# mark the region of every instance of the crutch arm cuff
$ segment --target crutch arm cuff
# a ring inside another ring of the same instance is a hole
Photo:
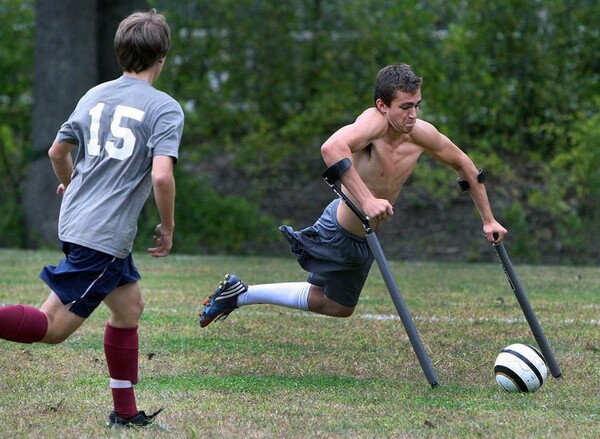
[[[468,181],[460,180],[462,179],[458,178],[457,182],[462,192],[467,191],[470,187],[470,185]],[[477,177],[477,181],[482,185],[485,181],[485,175],[483,171],[483,169],[479,169],[478,172]]]

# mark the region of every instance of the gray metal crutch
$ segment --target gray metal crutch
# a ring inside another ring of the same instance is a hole
[[[550,371],[555,378],[561,378],[562,374],[559,366],[548,343],[540,324],[532,308],[525,292],[521,285],[510,260],[507,252],[502,242],[493,244],[499,259],[513,291],[522,310],[539,347],[549,367]]]
[[[556,378],[561,378],[562,374],[537,318],[530,304],[526,294],[519,281],[503,243],[492,243],[513,291],[522,310],[539,347],[547,363],[552,374]],[[457,181],[462,191],[468,190],[470,186],[468,182],[458,179]],[[482,183],[486,180],[482,170],[479,170],[477,177],[478,182]],[[494,239],[498,239],[498,233],[493,233]]]
[[[436,387],[439,383],[437,377],[412,319],[395,281],[376,234],[370,227],[369,220],[351,201],[342,191],[338,183],[343,174],[351,167],[352,163],[349,158],[344,158],[326,169],[323,173],[323,178],[334,191],[348,206],[361,221],[365,229],[367,242],[373,254],[398,313],[423,371],[432,388]]]

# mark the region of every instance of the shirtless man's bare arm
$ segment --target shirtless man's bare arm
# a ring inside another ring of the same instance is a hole
[[[500,242],[507,233],[506,229],[496,221],[492,211],[484,184],[479,183],[477,179],[478,170],[472,160],[447,137],[441,133],[432,125],[424,121],[420,120],[412,134],[414,141],[423,146],[426,153],[436,160],[454,169],[460,179],[469,183],[469,188],[468,192],[477,208],[483,223],[483,230],[486,237],[490,242]]]

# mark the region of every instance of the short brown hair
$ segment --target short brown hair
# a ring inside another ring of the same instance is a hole
[[[385,104],[389,106],[394,98],[397,90],[412,94],[416,93],[421,88],[422,79],[413,72],[412,67],[404,63],[400,63],[387,66],[380,70],[375,81],[374,96],[374,101],[381,99]]]
[[[121,21],[116,32],[114,42],[117,59],[123,71],[138,73],[151,67],[161,58],[166,56],[171,46],[171,36],[170,29],[163,15],[157,13],[154,8],[146,12],[137,12],[130,15]]]

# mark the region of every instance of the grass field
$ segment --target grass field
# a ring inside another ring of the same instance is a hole
[[[23,345],[0,341],[0,438],[182,437],[250,438],[600,438],[600,267],[514,266],[563,372],[564,379],[550,378],[535,394],[508,394],[496,384],[493,373],[494,360],[501,349],[512,342],[534,343],[533,337],[499,264],[392,262],[391,267],[441,383],[432,390],[424,376],[375,265],[354,315],[347,319],[333,319],[271,305],[239,308],[226,319],[201,330],[196,322],[199,305],[227,272],[234,272],[249,283],[300,281],[306,277],[291,257],[282,259],[189,256],[173,255],[160,261],[138,253],[135,260],[142,274],[146,309],[140,327],[140,381],[136,388],[139,407],[147,411],[165,407],[158,420],[169,427],[168,431],[109,431],[102,422],[112,408],[102,344],[103,329],[108,313],[100,307],[76,334],[59,346]],[[22,303],[39,306],[49,291],[36,275],[44,264],[58,262],[61,253],[0,250],[0,305]]]

